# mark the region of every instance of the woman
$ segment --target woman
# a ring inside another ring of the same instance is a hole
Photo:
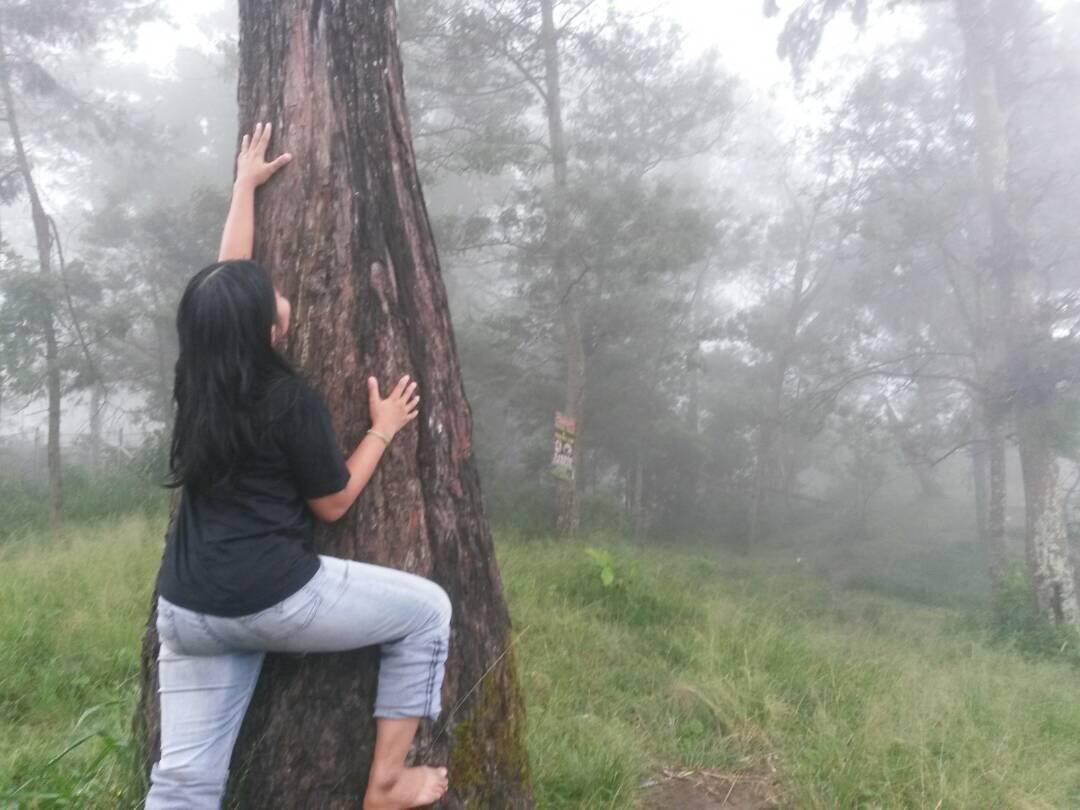
[[[182,295],[177,320],[180,348],[175,381],[176,418],[171,449],[172,485],[184,487],[160,570],[158,608],[161,756],[152,769],[147,810],[217,810],[221,805],[231,753],[266,651],[331,652],[381,644],[381,661],[375,708],[376,744],[363,806],[367,810],[395,810],[432,804],[448,790],[446,768],[404,767],[421,716],[437,718],[449,636],[450,600],[437,584],[405,572],[317,554],[310,547],[312,515],[327,522],[340,519],[363,489],[393,436],[416,417],[419,398],[407,375],[382,399],[375,378],[367,380],[372,427],[346,461],[323,402],[291,369],[276,349],[287,331],[291,307],[273,286],[268,273],[251,261],[255,190],[292,159],[287,153],[269,163],[265,158],[272,126],[260,124],[242,141],[234,189],[218,262],[197,273]]]

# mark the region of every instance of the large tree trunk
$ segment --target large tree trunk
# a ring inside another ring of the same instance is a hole
[[[54,533],[58,531],[62,522],[62,467],[60,439],[61,421],[61,384],[57,341],[51,299],[47,299],[41,325],[45,342],[46,382],[48,405],[47,462],[49,488],[49,529]],[[30,203],[40,274],[50,276],[52,243],[49,218],[42,204],[19,125],[19,114],[15,104],[8,64],[6,41],[2,36],[5,32],[0,24],[0,87],[2,91],[5,117],[11,136],[16,169],[23,182]]]
[[[240,121],[246,130],[257,120],[273,121],[278,145],[294,153],[293,163],[265,190],[258,203],[256,257],[273,271],[294,309],[288,352],[325,396],[344,442],[353,447],[369,424],[365,377],[375,374],[384,389],[406,372],[419,381],[420,417],[399,435],[349,515],[337,524],[317,528],[314,545],[320,552],[397,567],[430,577],[447,588],[455,611],[444,693],[446,735],[424,726],[417,749],[432,747],[428,762],[449,762],[451,791],[440,807],[531,807],[523,702],[514,661],[510,623],[485,517],[472,448],[471,412],[464,395],[444,287],[417,174],[403,92],[396,13],[392,0],[240,0]],[[356,808],[365,789],[374,736],[373,707],[377,652],[372,649],[337,655],[268,656],[234,754],[229,801],[241,808]],[[146,767],[158,756],[155,646],[152,616],[144,645],[143,703],[139,720],[147,736]]]
[[[552,254],[552,267],[559,297],[559,314],[563,324],[564,355],[566,366],[564,413],[576,422],[574,457],[575,475],[568,481],[560,479],[557,484],[557,531],[561,537],[575,536],[579,527],[578,471],[583,450],[582,437],[586,367],[581,314],[567,265],[565,246],[567,223],[566,203],[567,185],[567,153],[563,128],[558,34],[554,20],[554,0],[541,0],[542,22],[541,39],[545,57],[545,97],[553,175],[553,190],[547,205],[547,238]]]

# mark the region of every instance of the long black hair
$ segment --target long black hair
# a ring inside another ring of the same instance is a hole
[[[253,261],[229,261],[212,264],[199,271],[189,282],[180,301],[177,317],[179,355],[175,369],[174,395],[176,412],[170,451],[170,477],[166,486],[182,486],[191,491],[203,491],[229,482],[238,461],[257,447],[267,420],[264,405],[268,391],[276,383],[296,374],[285,359],[272,345],[271,332],[277,313],[275,292],[269,274]]]

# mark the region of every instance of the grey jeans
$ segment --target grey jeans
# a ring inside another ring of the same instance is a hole
[[[451,604],[444,590],[431,580],[393,569],[321,555],[317,574],[296,593],[260,612],[233,618],[195,612],[158,598],[157,629],[161,641],[158,664],[161,717],[161,757],[153,766],[145,810],[219,810],[222,801],[232,750],[252,695],[265,652],[337,652],[379,644],[381,656],[374,715],[379,718],[437,717],[441,708],[441,688],[448,647]]]

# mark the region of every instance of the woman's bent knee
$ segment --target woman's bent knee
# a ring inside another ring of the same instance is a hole
[[[440,626],[445,626],[448,630],[452,615],[452,603],[449,596],[445,590],[436,583],[432,583],[434,586],[434,592],[433,601],[437,619]]]
[[[452,615],[452,602],[445,589],[433,580],[417,575],[411,575],[414,591],[426,610],[422,609],[419,615],[425,617],[424,629],[428,630],[436,628],[448,631]]]

